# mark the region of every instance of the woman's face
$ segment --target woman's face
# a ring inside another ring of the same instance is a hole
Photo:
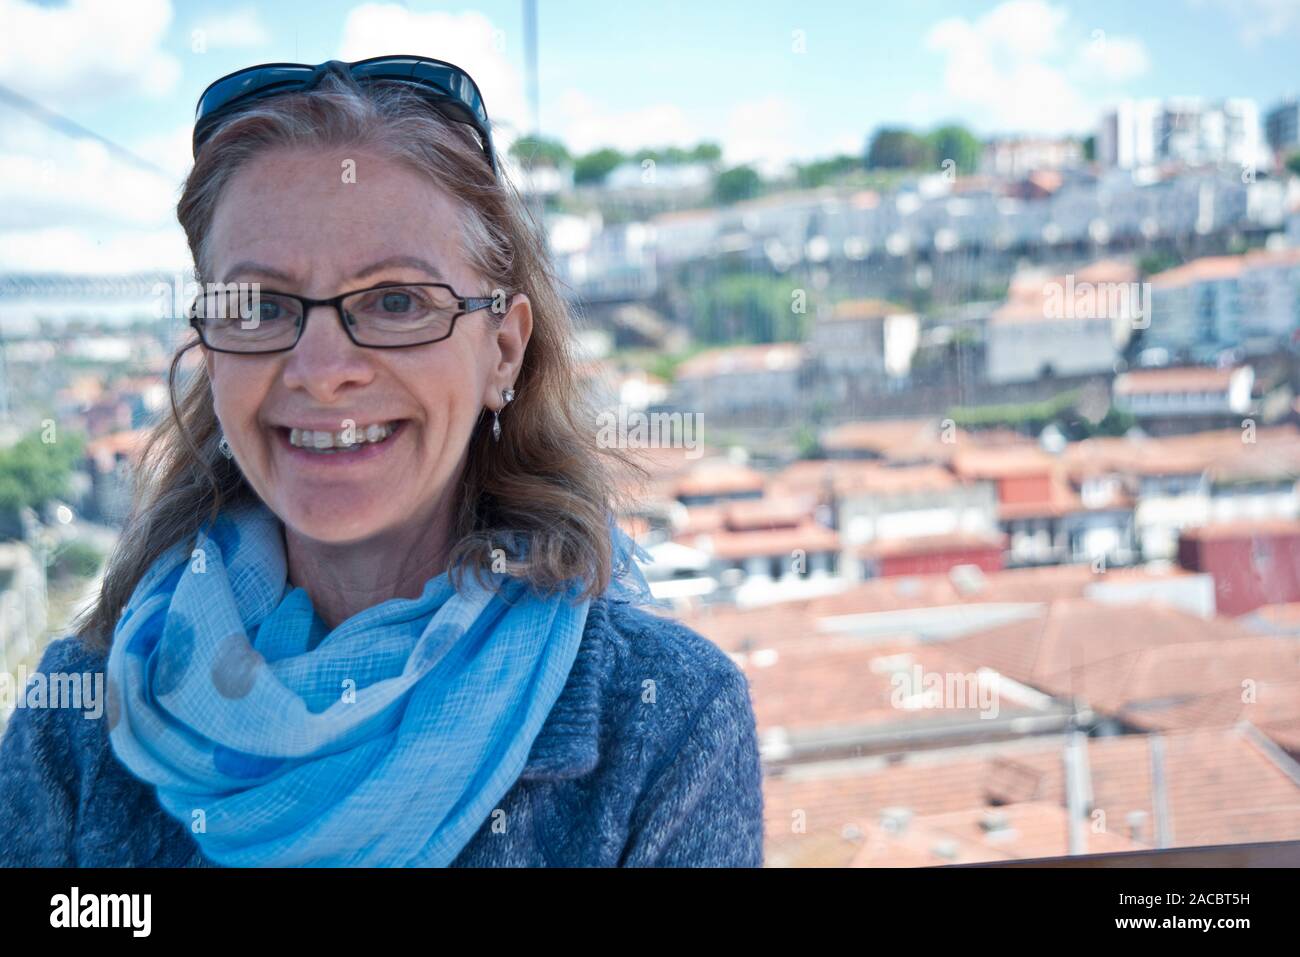
[[[398,349],[363,348],[352,344],[331,307],[313,307],[298,344],[291,351],[257,356],[204,351],[217,415],[243,476],[280,519],[303,537],[334,544],[360,541],[391,529],[435,521],[458,480],[470,436],[485,407],[501,408],[501,390],[514,384],[532,326],[528,298],[517,294],[499,326],[490,310],[474,312],[457,319],[453,335],[437,343]],[[210,234],[209,275],[215,283],[258,282],[261,289],[321,299],[389,282],[446,282],[463,297],[493,296],[493,290],[465,263],[456,209],[448,196],[420,175],[393,161],[356,151],[322,154],[282,150],[262,154],[233,177],[220,199]],[[357,452],[320,453],[291,445],[291,429],[338,433],[334,439],[370,437],[367,427],[398,423],[394,434]],[[355,181],[344,181],[344,160],[355,160]]]

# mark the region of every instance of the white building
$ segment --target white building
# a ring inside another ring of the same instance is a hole
[[[1245,415],[1251,407],[1254,372],[1248,364],[1235,368],[1215,368],[1199,367],[1133,370],[1117,377],[1113,389],[1114,401],[1117,407],[1141,419],[1146,418]]]
[[[673,405],[687,412],[724,417],[740,413],[789,411],[799,403],[800,379],[804,361],[804,347],[797,343],[769,344],[736,346],[708,351],[692,357],[678,366],[672,396]]]
[[[1049,375],[1068,376],[1111,373],[1132,331],[1144,322],[1145,298],[1134,267],[1105,260],[1065,276],[1046,277],[1036,274],[1022,274],[1013,284],[1007,301],[992,313],[986,333],[986,374],[991,383],[1030,382]]]
[[[1132,168],[1174,161],[1194,166],[1223,164],[1252,169],[1270,162],[1263,146],[1258,108],[1253,100],[1241,98],[1210,101],[1188,97],[1184,98],[1123,100],[1104,115],[1097,133],[1097,157],[1104,165]]]

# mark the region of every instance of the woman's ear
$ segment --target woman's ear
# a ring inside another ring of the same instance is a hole
[[[500,392],[504,389],[513,387],[519,373],[532,330],[533,320],[530,300],[524,293],[518,293],[512,297],[510,305],[497,328],[491,333],[496,346],[495,365],[489,378],[487,406],[496,409],[500,403]]]

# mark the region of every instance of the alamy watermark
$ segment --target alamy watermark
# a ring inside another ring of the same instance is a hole
[[[621,404],[616,410],[606,410],[597,415],[597,443],[600,448],[681,448],[687,450],[686,459],[699,458],[704,453],[700,442],[703,413],[669,412],[647,412],[629,409]]]
[[[937,709],[978,710],[982,719],[996,718],[999,712],[997,675],[989,671],[969,672],[927,672],[918,662],[909,669],[897,671],[891,677],[891,705],[899,710]]]
[[[5,671],[0,672],[0,714],[6,714],[15,709],[71,708],[85,711],[85,719],[98,719],[104,714],[104,674],[100,672],[68,673],[56,672],[28,672],[26,666],[21,665],[12,673]]]
[[[1077,282],[1073,274],[1066,274],[1064,282],[1052,281],[1043,286],[1044,319],[1122,319],[1131,323],[1133,329],[1149,329],[1151,315],[1150,296],[1151,284],[1147,282]]]
[[[241,318],[241,328],[249,329],[256,328],[261,320],[259,310],[261,291],[259,282],[202,283],[192,280],[184,280],[178,275],[169,282],[158,282],[153,285],[151,294],[154,300],[156,317],[162,319],[189,319],[191,306],[196,307],[201,318],[214,319]]]

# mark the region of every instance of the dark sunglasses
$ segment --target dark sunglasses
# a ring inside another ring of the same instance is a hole
[[[316,65],[285,63],[268,63],[245,68],[218,79],[208,86],[198,100],[193,138],[193,153],[196,159],[201,147],[223,120],[251,102],[284,93],[311,90],[330,72],[351,77],[359,83],[382,81],[403,83],[411,86],[450,119],[470,126],[476,133],[494,175],[497,167],[486,108],[477,85],[467,72],[449,62],[416,56],[385,56],[350,63],[334,60]]]

